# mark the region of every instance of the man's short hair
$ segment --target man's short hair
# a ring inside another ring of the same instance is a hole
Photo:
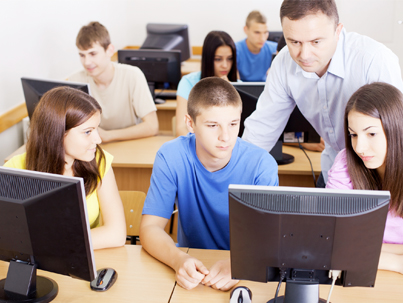
[[[306,16],[318,13],[319,11],[328,16],[329,18],[334,19],[336,26],[339,24],[339,17],[336,4],[334,0],[284,0],[281,6],[280,11],[280,19],[282,23],[284,16],[291,20],[300,20]]]
[[[90,49],[94,44],[98,43],[106,50],[111,43],[110,37],[107,29],[103,25],[98,22],[91,22],[87,25],[82,27],[79,32],[76,39],[76,45],[79,49],[84,50]]]
[[[253,10],[255,11],[250,12],[246,19],[246,26],[249,27],[251,22],[253,21],[257,23],[266,24],[267,22],[267,21],[266,17],[257,10]]]
[[[200,113],[202,109],[206,109],[215,106],[221,107],[226,106],[238,106],[242,110],[242,102],[239,94],[235,88],[229,82],[218,77],[206,77],[198,82],[192,89],[189,95],[188,99],[187,110],[189,115],[195,123],[197,117]]]

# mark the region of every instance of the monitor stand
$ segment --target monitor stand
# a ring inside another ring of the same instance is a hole
[[[156,98],[155,93],[155,83],[153,82],[148,82],[148,85],[153,99],[155,104],[162,104],[166,102],[166,100],[160,98]]]
[[[286,280],[285,295],[277,298],[276,303],[326,303],[326,300],[319,298],[319,283],[310,281],[302,281]],[[275,301],[273,298],[266,303],[274,303]]]
[[[276,161],[278,165],[290,164],[290,163],[294,162],[294,156],[282,152],[282,147],[283,143],[280,139],[275,145],[270,152],[270,153],[274,158]]]
[[[0,280],[0,303],[22,302],[27,303],[45,303],[50,302],[58,295],[58,285],[54,280],[41,276],[37,276],[37,266],[32,264],[16,261],[10,261],[10,265],[8,271],[6,279]]]

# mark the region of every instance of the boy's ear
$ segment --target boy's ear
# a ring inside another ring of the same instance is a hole
[[[107,53],[109,57],[112,57],[115,52],[115,48],[113,44],[109,44],[106,50],[106,54]]]
[[[186,113],[184,120],[185,118],[185,123],[187,128],[189,132],[194,133],[194,122],[191,117],[187,114]]]

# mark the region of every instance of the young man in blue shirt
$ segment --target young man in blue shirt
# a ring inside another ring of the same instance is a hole
[[[262,82],[266,81],[267,73],[271,65],[272,59],[272,55],[276,53],[277,49],[277,42],[267,41],[269,33],[266,23],[267,21],[265,16],[258,11],[252,11],[247,17],[244,31],[247,36],[247,38],[237,42],[236,44],[237,56],[237,65],[241,81],[258,82]]]
[[[178,284],[186,289],[192,289],[200,283],[217,289],[228,290],[236,284],[237,280],[231,280],[230,264],[229,260],[218,261],[209,270],[199,261],[179,249],[164,229],[171,215],[175,202],[178,209],[178,246],[184,247],[210,249],[229,249],[229,229],[228,188],[229,184],[270,185],[278,186],[277,164],[268,152],[238,138],[239,125],[242,106],[240,96],[231,84],[219,77],[209,77],[203,79],[196,84],[189,95],[186,122],[190,134],[182,136],[163,145],[156,155],[150,186],[144,206],[140,232],[141,243],[150,254],[175,270]]]

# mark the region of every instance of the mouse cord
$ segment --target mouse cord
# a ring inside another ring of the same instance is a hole
[[[277,299],[282,282],[284,279],[286,275],[286,270],[280,268],[280,278],[276,291],[274,299],[274,303],[277,303]]]
[[[165,90],[165,88],[162,88],[155,96],[155,98],[159,97]]]
[[[313,175],[314,187],[316,187],[316,179],[315,175],[311,161],[309,157],[302,146],[299,139],[298,138],[298,143],[299,147],[304,153],[309,161],[311,169],[312,175]]]

